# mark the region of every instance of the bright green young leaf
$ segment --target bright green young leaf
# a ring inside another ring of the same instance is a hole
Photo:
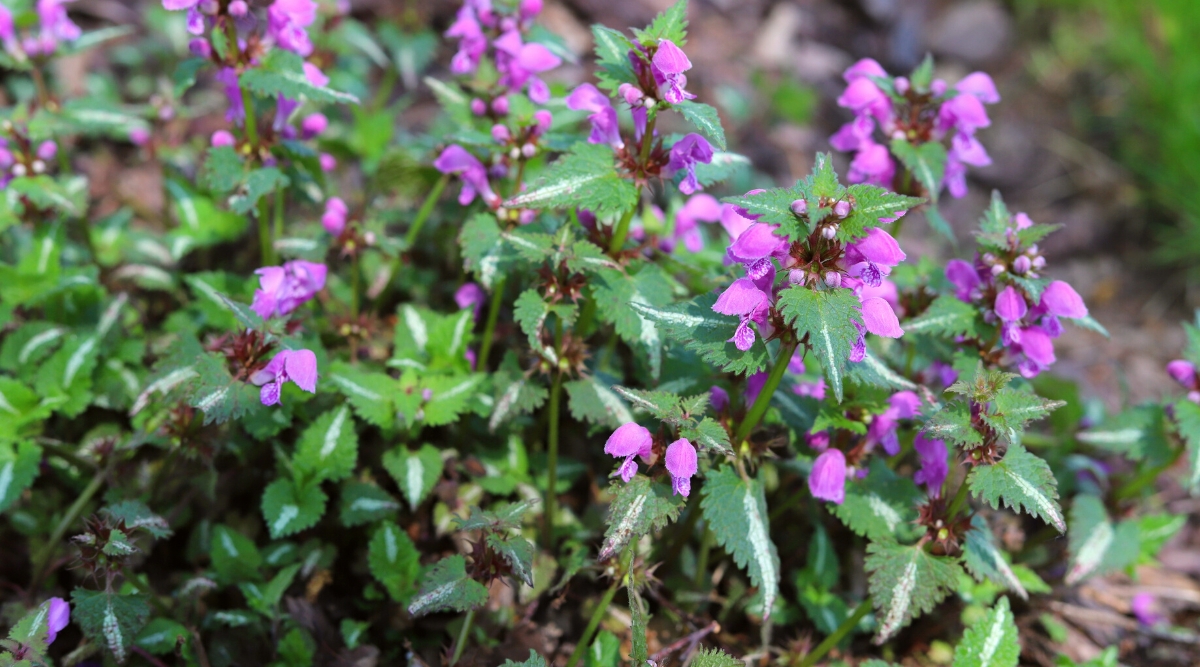
[[[505,202],[505,206],[511,208],[560,209],[588,209],[602,218],[620,214],[633,208],[637,203],[637,190],[630,180],[622,178],[617,172],[612,148],[603,144],[578,143],[569,152],[547,167],[539,181],[523,192]]]
[[[994,607],[965,632],[962,640],[955,650],[953,667],[1017,667],[1021,649],[1018,637],[1018,631],[1007,597],[1001,597]]]
[[[213,566],[222,580],[233,583],[245,581],[256,581],[260,579],[259,568],[262,564],[262,557],[255,543],[241,533],[225,525],[218,525],[213,528],[209,554]]]

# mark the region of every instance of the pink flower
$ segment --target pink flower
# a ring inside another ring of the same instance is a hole
[[[226,130],[219,130],[214,132],[211,138],[211,147],[217,147],[235,146],[235,138],[231,133]]]
[[[47,645],[54,642],[58,633],[62,630],[69,624],[70,616],[70,605],[61,598],[55,597],[48,600],[47,622],[48,630],[46,641]]]
[[[722,205],[711,195],[700,193],[692,196],[676,214],[673,238],[682,240],[685,248],[690,252],[698,252],[703,249],[704,237],[699,226],[699,222],[716,222],[722,218]]]
[[[668,168],[672,173],[684,172],[684,177],[680,183],[679,190],[686,195],[690,195],[700,189],[695,173],[695,164],[709,164],[713,157],[713,149],[707,140],[699,134],[689,133],[673,145],[669,154]]]
[[[523,90],[528,84],[528,94],[530,99],[537,104],[543,104],[549,101],[550,93],[548,87],[536,74],[551,70],[561,64],[561,59],[540,43],[523,43],[520,32],[514,29],[507,31],[494,42],[496,53],[496,66],[501,74],[500,84],[512,90]]]
[[[691,477],[697,472],[698,466],[696,449],[688,440],[681,438],[668,446],[665,455],[665,465],[672,478],[672,484],[673,494],[689,497],[691,484]]]
[[[677,104],[684,100],[693,99],[696,96],[686,91],[687,78],[684,73],[693,66],[684,52],[670,40],[661,39],[651,62],[651,69],[661,92],[662,99],[671,104]]]
[[[460,175],[463,180],[463,186],[459,198],[459,203],[464,206],[472,202],[477,194],[480,194],[489,206],[499,202],[499,197],[491,190],[486,170],[481,162],[461,146],[455,144],[446,147],[433,164],[441,172],[445,174],[455,173]]]
[[[260,289],[256,290],[251,308],[264,319],[287,315],[312,298],[325,284],[327,269],[326,265],[300,260],[293,260],[281,266],[271,266],[258,269],[255,273],[260,276]]]
[[[482,306],[486,296],[484,292],[480,286],[473,282],[466,282],[455,293],[454,298],[457,306],[461,309],[473,308],[475,317],[478,318]]]
[[[251,383],[261,387],[260,394],[261,404],[269,406],[279,402],[283,384],[290,381],[306,392],[315,393],[318,374],[316,356],[311,350],[284,350],[276,354],[266,366],[251,377]]]
[[[616,429],[606,442],[604,449],[605,453],[615,457],[625,459],[616,472],[627,484],[637,472],[636,456],[648,457],[652,453],[653,439],[648,429],[633,422],[629,422]]]
[[[617,148],[623,147],[624,143],[620,134],[617,114],[608,97],[599,91],[596,87],[589,83],[584,83],[577,87],[567,98],[567,105],[570,110],[583,110],[591,112],[588,118],[592,128],[587,142],[597,144],[607,144]]]
[[[1062,317],[1080,318],[1088,316],[1088,310],[1079,294],[1068,284],[1062,281],[1053,281],[1044,290],[1041,297],[1040,304],[1050,315]]]
[[[315,22],[318,7],[315,0],[275,0],[268,10],[268,32],[280,48],[296,53],[301,56],[306,57],[312,53],[313,46],[306,29]]]
[[[1195,365],[1185,360],[1173,360],[1167,364],[1166,369],[1168,373],[1172,378],[1186,389],[1193,390],[1200,388],[1200,381],[1197,376],[1197,369]]]
[[[919,433],[914,437],[914,449],[918,456],[921,467],[913,476],[914,483],[925,485],[928,495],[933,498],[939,498],[942,486],[949,471],[947,447],[942,440],[929,440]]]
[[[973,292],[982,283],[974,266],[967,262],[959,259],[953,259],[948,262],[945,271],[945,276],[956,288],[956,296],[959,300],[969,303],[973,300]]]
[[[1139,592],[1133,596],[1130,607],[1131,611],[1141,624],[1151,626],[1163,623],[1167,620],[1164,616],[1154,611],[1156,604],[1156,600],[1152,594],[1144,592]]]
[[[845,482],[847,469],[845,455],[838,449],[827,449],[815,459],[808,481],[810,491],[815,498],[832,502],[840,505],[844,501],[845,493]]]
[[[322,217],[322,224],[326,231],[336,237],[341,236],[345,228],[348,214],[348,208],[344,201],[338,197],[332,197],[327,200],[325,211]]]
[[[728,407],[730,399],[728,394],[723,388],[714,385],[710,389],[710,402],[715,412],[722,412]]]
[[[716,312],[722,314],[739,316],[741,321],[730,342],[734,342],[739,350],[745,351],[751,348],[756,337],[749,325],[750,319],[763,318],[769,305],[770,298],[749,278],[742,278],[733,282],[720,296],[711,308]]]

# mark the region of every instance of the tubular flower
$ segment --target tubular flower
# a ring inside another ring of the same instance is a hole
[[[689,133],[673,145],[669,154],[668,169],[673,173],[683,172],[684,176],[679,185],[679,189],[683,194],[690,195],[700,189],[695,173],[695,164],[707,164],[711,162],[713,157],[713,149],[707,140],[699,134]]]
[[[282,387],[289,380],[306,392],[315,393],[318,374],[316,356],[311,350],[301,350],[284,350],[276,354],[266,366],[251,376],[251,383],[261,387],[260,394],[261,404],[269,406],[279,403]]]
[[[482,163],[474,156],[461,146],[454,144],[445,148],[433,164],[443,174],[459,174],[463,181],[463,185],[458,202],[464,206],[471,203],[477,194],[481,195],[484,200],[489,206],[499,205],[500,197],[493,192],[488,181],[487,172]]]
[[[681,438],[668,446],[665,455],[665,465],[672,478],[672,484],[673,494],[688,497],[691,489],[691,477],[697,472],[698,466],[697,453],[695,448],[688,440]]]
[[[918,433],[914,439],[914,449],[918,456],[921,468],[914,473],[913,479],[917,484],[925,486],[929,497],[938,498],[941,492],[941,488],[949,472],[948,451],[945,443],[941,440],[932,440],[925,438],[923,434]]]
[[[1187,390],[1187,399],[1193,402],[1200,403],[1200,375],[1198,375],[1196,365],[1186,360],[1173,360],[1167,364],[1166,369],[1169,375],[1177,382]]]
[[[63,598],[54,597],[47,601],[47,629],[48,631],[46,641],[47,645],[51,644],[55,641],[57,634],[69,624],[70,616],[70,605]]]
[[[567,105],[570,110],[582,110],[591,112],[588,118],[592,128],[587,142],[597,144],[607,144],[619,149],[623,147],[624,143],[620,135],[617,114],[608,97],[602,93],[593,85],[589,83],[584,83],[577,87],[567,98]]]
[[[513,29],[506,32],[494,42],[496,53],[496,66],[501,75],[500,84],[516,92],[528,88],[529,99],[538,104],[543,104],[549,101],[550,93],[548,86],[536,75],[553,69],[561,64],[561,59],[543,45],[536,43],[524,43],[519,30]]]
[[[673,235],[668,248],[663,249],[669,253],[673,250],[676,242],[682,241],[685,249],[690,252],[698,252],[702,250],[704,245],[704,236],[699,225],[700,222],[713,223],[721,220],[722,206],[712,195],[701,193],[692,196],[676,214]]]
[[[258,269],[255,273],[259,275],[260,289],[256,290],[251,308],[264,319],[289,314],[324,288],[327,270],[327,265],[299,260],[293,260],[281,266],[271,266]]]
[[[663,39],[659,41],[654,55],[651,59],[651,70],[658,85],[662,99],[671,104],[677,104],[684,100],[694,99],[696,96],[686,91],[687,78],[684,72],[691,69],[692,65],[684,52],[670,40]]]
[[[814,462],[808,481],[810,491],[815,498],[832,502],[840,505],[845,499],[845,484],[847,469],[845,455],[839,450],[830,448],[821,453]]]
[[[606,442],[604,449],[605,453],[624,460],[616,472],[624,482],[628,483],[637,472],[636,456],[648,457],[652,454],[653,440],[650,431],[634,422],[629,422],[616,429]]]
[[[316,20],[318,6],[315,0],[275,0],[267,11],[267,25],[268,33],[279,47],[305,57],[312,53],[313,46],[307,30]]]

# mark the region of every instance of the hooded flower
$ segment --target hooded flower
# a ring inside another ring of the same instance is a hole
[[[922,434],[918,433],[915,437],[913,445],[920,461],[920,469],[914,473],[913,479],[917,484],[925,486],[930,497],[935,498],[940,496],[942,486],[949,472],[948,451],[945,443],[941,440],[929,440]]]
[[[653,441],[650,431],[634,422],[629,422],[616,429],[606,442],[604,449],[605,453],[617,458],[624,458],[623,462],[618,469],[617,473],[624,482],[628,483],[637,472],[636,456],[648,457],[652,453]]]
[[[44,55],[48,55],[54,51],[58,41],[76,41],[82,34],[81,29],[69,17],[65,6],[74,0],[38,0],[36,7],[40,22],[42,32],[41,37],[41,51]]]
[[[472,308],[476,319],[479,315],[481,307],[485,299],[485,294],[482,288],[477,284],[473,282],[466,282],[456,292],[454,296],[455,301],[460,309]]]
[[[488,43],[477,17],[474,7],[469,3],[465,3],[458,11],[455,21],[446,32],[445,36],[459,39],[459,47],[451,62],[451,71],[457,74],[468,74],[475,70],[486,51]]]
[[[686,195],[694,194],[700,187],[695,176],[695,164],[709,164],[713,157],[713,149],[707,140],[699,134],[689,133],[673,145],[669,154],[668,169],[673,173],[684,172],[684,177],[679,185],[680,191]]]
[[[284,383],[290,381],[306,392],[315,393],[318,374],[316,356],[311,350],[284,350],[276,354],[266,366],[251,377],[251,383],[261,387],[260,396],[261,403],[268,406],[278,404]]]
[[[305,57],[312,53],[313,46],[306,29],[316,21],[318,4],[313,0],[275,0],[267,11],[268,21],[267,25],[268,33],[279,47]]]
[[[608,97],[590,83],[584,83],[577,87],[567,98],[567,105],[569,109],[590,112],[588,119],[592,127],[588,142],[596,144],[607,144],[619,149],[624,146],[619,130],[619,126],[617,114]]]
[[[327,265],[300,260],[293,260],[281,266],[269,266],[258,269],[255,273],[259,275],[260,289],[256,290],[251,308],[264,319],[285,316],[309,300],[325,286]]]
[[[1023,295],[1012,286],[1007,286],[996,298],[994,309],[996,315],[1003,323],[1003,336],[1006,343],[1015,344],[1021,342],[1020,330],[1017,324],[1028,314],[1028,306]]]
[[[869,443],[879,443],[890,457],[899,453],[900,445],[897,434],[900,420],[911,419],[920,412],[920,400],[913,391],[901,391],[892,395],[889,399],[889,406],[880,414],[875,416],[868,427],[867,438]]]
[[[348,212],[348,208],[343,200],[338,197],[332,197],[327,200],[325,211],[322,217],[322,224],[326,231],[336,237],[341,235],[345,229]]]
[[[815,459],[808,481],[810,491],[815,498],[832,502],[840,505],[844,501],[845,493],[845,482],[847,470],[845,455],[838,449],[827,449]]]
[[[47,601],[48,608],[47,613],[47,636],[46,641],[47,645],[51,644],[55,641],[57,634],[69,624],[70,616],[70,605],[63,598],[54,597]]]
[[[673,495],[689,496],[691,487],[691,478],[696,472],[698,468],[696,448],[687,440],[682,438],[668,446],[665,455],[665,465],[672,478]]]
[[[466,205],[472,202],[477,194],[481,195],[486,203],[490,206],[499,202],[499,197],[491,190],[486,170],[481,162],[461,146],[456,144],[446,147],[433,164],[443,174],[459,174],[463,181],[463,186],[458,200],[461,205]]]
[[[702,222],[713,223],[721,219],[722,213],[722,205],[711,195],[700,193],[692,196],[676,214],[672,241],[671,246],[667,251],[673,250],[675,241],[681,241],[688,252],[698,252],[702,250],[704,245],[704,236],[698,223]]]
[[[671,104],[677,104],[685,100],[694,99],[696,96],[686,91],[687,78],[684,73],[692,67],[691,62],[683,51],[670,40],[661,39],[651,61],[651,69],[658,85],[662,99]]]
[[[523,42],[520,32],[514,29],[506,32],[494,42],[496,53],[496,65],[501,75],[500,83],[511,90],[518,91],[524,89],[528,84],[528,93],[530,100],[537,104],[544,104],[549,101],[550,93],[548,86],[536,75],[553,69],[561,65],[561,59],[542,44]]]
[[[721,314],[738,316],[741,321],[733,336],[729,341],[734,343],[739,350],[746,351],[752,347],[755,339],[755,332],[748,326],[751,320],[763,323],[770,304],[770,297],[759,288],[751,278],[740,278],[732,283],[720,296],[711,308]]]

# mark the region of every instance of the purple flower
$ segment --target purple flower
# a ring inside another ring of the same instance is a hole
[[[698,223],[703,222],[713,223],[721,219],[722,213],[722,205],[711,195],[700,193],[692,196],[676,214],[673,236],[675,240],[682,240],[685,248],[690,252],[698,252],[704,248],[704,237]]]
[[[567,98],[567,105],[570,110],[583,110],[591,112],[588,118],[592,128],[587,142],[597,144],[607,144],[619,149],[625,145],[620,135],[617,114],[608,97],[599,91],[596,87],[589,83],[584,83],[577,87]]]
[[[815,498],[832,502],[840,505],[844,501],[845,493],[845,482],[847,469],[845,455],[838,449],[827,449],[815,459],[808,481],[810,491]]]
[[[455,21],[446,32],[445,36],[459,39],[459,47],[451,62],[451,71],[457,74],[467,74],[475,71],[487,48],[487,40],[478,21],[475,10],[470,3],[465,3],[458,11]]]
[[[15,26],[13,14],[6,6],[0,3],[0,40],[3,40],[7,46],[9,42],[13,41],[15,37]]]
[[[338,197],[332,197],[327,200],[325,211],[322,217],[322,224],[326,231],[336,237],[341,236],[345,228],[348,212],[348,208],[343,200]]]
[[[695,175],[695,165],[699,163],[707,164],[711,162],[713,155],[713,149],[707,140],[699,134],[689,133],[673,145],[669,154],[668,169],[674,172],[685,171],[685,176],[678,187],[683,194],[690,195],[700,188]]]
[[[899,325],[898,320],[890,304],[880,297],[870,297],[861,300],[863,323],[868,332],[878,335],[891,338],[898,338],[902,336],[903,330]]]
[[[697,472],[698,466],[696,449],[688,440],[681,438],[668,446],[665,455],[665,466],[672,477],[672,483],[673,495],[689,496],[691,487],[691,477]]]
[[[54,642],[58,633],[62,630],[69,624],[70,616],[70,605],[63,598],[54,597],[48,600],[47,622],[48,630],[46,641],[47,645]]]
[[[327,265],[299,260],[293,260],[281,266],[269,266],[258,269],[255,273],[260,276],[260,289],[256,290],[251,308],[264,319],[287,315],[311,298],[325,286]]]
[[[313,46],[306,29],[316,20],[318,6],[315,0],[275,0],[268,10],[268,32],[280,48],[296,53],[305,58],[313,52]]]
[[[923,434],[919,433],[914,437],[914,449],[918,456],[921,468],[912,476],[915,483],[925,485],[928,495],[933,498],[938,498],[941,492],[941,488],[949,472],[948,451],[945,443],[941,440],[932,440],[925,438]]]
[[[847,266],[846,273],[851,276],[859,278],[869,287],[879,287],[884,277],[890,273],[890,268],[898,265],[906,259],[906,255],[892,236],[883,229],[876,227],[868,230],[866,237],[847,246],[845,260]]]
[[[746,351],[751,348],[756,337],[749,325],[750,320],[764,319],[770,300],[769,296],[765,293],[749,278],[740,278],[732,283],[720,296],[711,308],[716,312],[722,314],[739,316],[741,320],[733,336],[729,341],[734,343],[739,350]]]
[[[1053,281],[1043,291],[1040,302],[1040,306],[1053,316],[1073,318],[1081,318],[1088,316],[1088,310],[1079,294],[1068,284],[1062,281]]]
[[[693,66],[684,52],[670,40],[663,39],[659,41],[657,49],[651,61],[651,68],[663,99],[670,104],[677,104],[684,100],[693,99],[696,96],[686,91],[687,78],[684,73]]]
[[[868,427],[867,438],[870,443],[879,443],[890,457],[899,453],[900,447],[897,432],[900,420],[913,418],[920,411],[920,400],[915,393],[908,391],[900,391],[889,398],[889,407],[879,414],[875,416]]]
[[[1035,326],[1021,329],[1018,348],[1027,359],[1018,365],[1019,372],[1026,378],[1034,377],[1054,363],[1056,359],[1051,336],[1040,327]]]
[[[648,429],[633,422],[629,422],[616,429],[606,442],[604,452],[614,457],[625,459],[618,469],[617,473],[627,484],[637,472],[636,456],[648,457],[652,454],[653,439]]]
[[[321,153],[319,156],[319,165],[323,172],[331,172],[337,167],[337,161],[335,157],[328,153]]]
[[[543,104],[550,100],[549,88],[536,74],[551,70],[561,64],[561,59],[543,45],[535,43],[523,43],[520,32],[514,29],[506,32],[494,42],[496,53],[496,65],[501,75],[500,84],[512,90],[522,90],[528,85],[529,99],[538,104]]]
[[[1028,314],[1028,306],[1023,295],[1012,286],[1008,286],[1004,291],[997,295],[994,307],[994,311],[1003,323],[1003,333],[1004,341],[1009,344],[1021,343],[1020,329],[1017,325]]]
[[[956,296],[959,300],[970,303],[974,297],[973,293],[982,283],[974,266],[967,262],[959,259],[953,259],[948,262],[945,271],[945,276],[956,288]]]
[[[847,177],[850,182],[872,184],[887,188],[891,187],[895,172],[895,165],[886,146],[867,138],[859,145],[858,150],[850,165]]]
[[[1163,615],[1159,614],[1154,611],[1156,601],[1152,594],[1144,592],[1139,592],[1133,596],[1130,606],[1131,611],[1141,624],[1151,626],[1164,622],[1167,620]]]
[[[306,139],[311,139],[323,133],[328,128],[328,121],[327,117],[320,113],[314,113],[305,117],[301,123],[302,136]]]
[[[811,397],[817,400],[824,400],[826,388],[825,382],[823,377],[822,377],[813,382],[801,382],[793,387],[793,393],[799,396],[806,397]]]
[[[486,203],[490,206],[499,202],[499,197],[491,190],[486,170],[481,162],[461,146],[456,144],[446,147],[433,164],[438,170],[445,174],[455,173],[460,175],[463,180],[463,186],[459,198],[459,203],[464,206],[472,202],[477,194],[480,194]]]
[[[1200,389],[1200,378],[1197,377],[1197,369],[1195,365],[1185,360],[1173,360],[1167,364],[1166,369],[1168,373],[1172,378],[1186,389],[1190,391]]]
[[[241,124],[245,117],[245,111],[239,83],[237,70],[227,67],[219,70],[213,77],[222,85],[230,107],[226,113],[227,121]]]
[[[261,387],[260,394],[261,403],[267,406],[274,405],[279,402],[283,384],[290,380],[303,390],[310,393],[315,393],[318,374],[316,356],[311,350],[283,350],[276,354],[266,366],[251,377],[251,383]]]
[[[162,4],[165,9],[171,11],[177,11],[189,9],[196,6],[200,0],[162,0]]]
[[[43,54],[47,55],[54,51],[56,41],[73,41],[79,38],[83,32],[69,17],[65,6],[74,0],[38,0],[36,7],[42,30]]]
[[[746,380],[746,384],[743,396],[744,402],[747,407],[753,404],[759,396],[769,376],[768,372],[762,371],[748,376]]]
[[[466,282],[455,292],[454,299],[460,310],[461,309],[473,308],[475,317],[478,318],[482,305],[485,300],[485,293],[479,285],[473,282]]]
[[[719,412],[723,411],[728,407],[730,398],[727,392],[720,387],[715,385],[710,388],[710,402],[715,412]]]

